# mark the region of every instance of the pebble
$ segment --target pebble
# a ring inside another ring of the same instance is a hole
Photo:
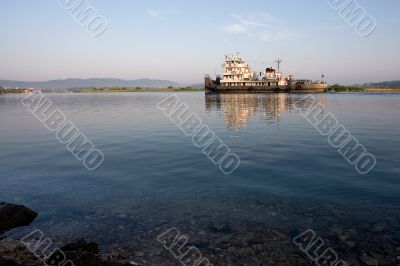
[[[365,254],[363,254],[360,258],[361,261],[367,265],[374,266],[378,266],[378,261],[376,259]]]
[[[146,254],[143,252],[135,252],[135,256],[140,257],[142,257]]]
[[[382,223],[378,223],[374,225],[373,226],[370,231],[374,233],[379,233],[383,231],[385,229],[386,225]]]
[[[356,244],[354,241],[347,241],[345,242],[348,247],[353,248],[357,245]]]
[[[123,251],[121,252],[120,253],[120,257],[124,258],[122,259],[127,259],[129,257],[129,253],[127,251]]]
[[[339,234],[338,237],[341,241],[347,241],[345,240],[349,239],[349,235],[345,233],[341,234]]]
[[[125,230],[125,227],[124,226],[120,226],[119,225],[118,230],[123,231]]]

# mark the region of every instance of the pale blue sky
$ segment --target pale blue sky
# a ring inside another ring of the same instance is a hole
[[[63,78],[80,78],[103,77],[130,79],[147,78],[166,79],[188,83],[202,82],[203,73],[214,73],[216,67],[222,64],[224,54],[238,52],[257,70],[273,64],[277,56],[283,59],[282,70],[299,78],[309,78],[318,79],[323,72],[330,83],[336,82],[349,84],[363,82],[400,79],[400,15],[400,0],[359,0],[360,5],[377,21],[377,28],[369,37],[363,38],[329,5],[328,0],[288,1],[265,0],[255,1],[177,1],[87,0],[108,22],[108,29],[98,38],[91,37],[71,15],[59,5],[59,0],[1,0],[0,5],[1,14],[0,33],[0,79],[23,80],[43,80]]]

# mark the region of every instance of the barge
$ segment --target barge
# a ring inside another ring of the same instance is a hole
[[[204,78],[205,86],[206,90],[210,92],[221,93],[238,93],[242,92],[247,93],[276,92],[326,92],[327,88],[327,83],[323,80],[324,76],[322,74],[322,79],[319,81],[305,80],[296,80],[293,75],[284,76],[280,70],[281,59],[277,59],[278,68],[268,67],[262,72],[253,72],[248,64],[238,55],[226,55],[224,64],[222,66],[223,71],[222,75],[216,75],[215,79],[212,79],[210,75],[206,74]]]

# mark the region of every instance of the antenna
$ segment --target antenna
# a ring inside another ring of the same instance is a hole
[[[277,64],[278,68],[278,72],[280,72],[280,65],[282,62],[283,61],[279,58],[275,61]]]

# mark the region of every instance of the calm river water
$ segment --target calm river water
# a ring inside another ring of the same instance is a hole
[[[396,265],[400,260],[400,94],[319,94],[315,96],[326,112],[330,112],[377,158],[377,165],[371,173],[361,176],[300,113],[295,107],[296,101],[305,96],[300,94],[265,94],[211,95],[198,92],[176,94],[190,107],[241,160],[239,168],[231,175],[224,175],[181,130],[157,108],[157,104],[171,93],[57,94],[45,95],[106,155],[103,165],[95,171],[88,171],[21,103],[22,95],[0,95],[0,200],[28,205],[41,214],[30,227],[11,232],[18,235],[37,227],[60,244],[82,237],[98,242],[103,252],[124,252],[139,265],[181,265],[157,240],[159,234],[173,227],[189,237],[189,245],[195,246],[215,265],[315,265],[291,240],[309,228],[325,241],[327,247],[332,247],[340,258],[358,266],[376,262],[380,265]]]

